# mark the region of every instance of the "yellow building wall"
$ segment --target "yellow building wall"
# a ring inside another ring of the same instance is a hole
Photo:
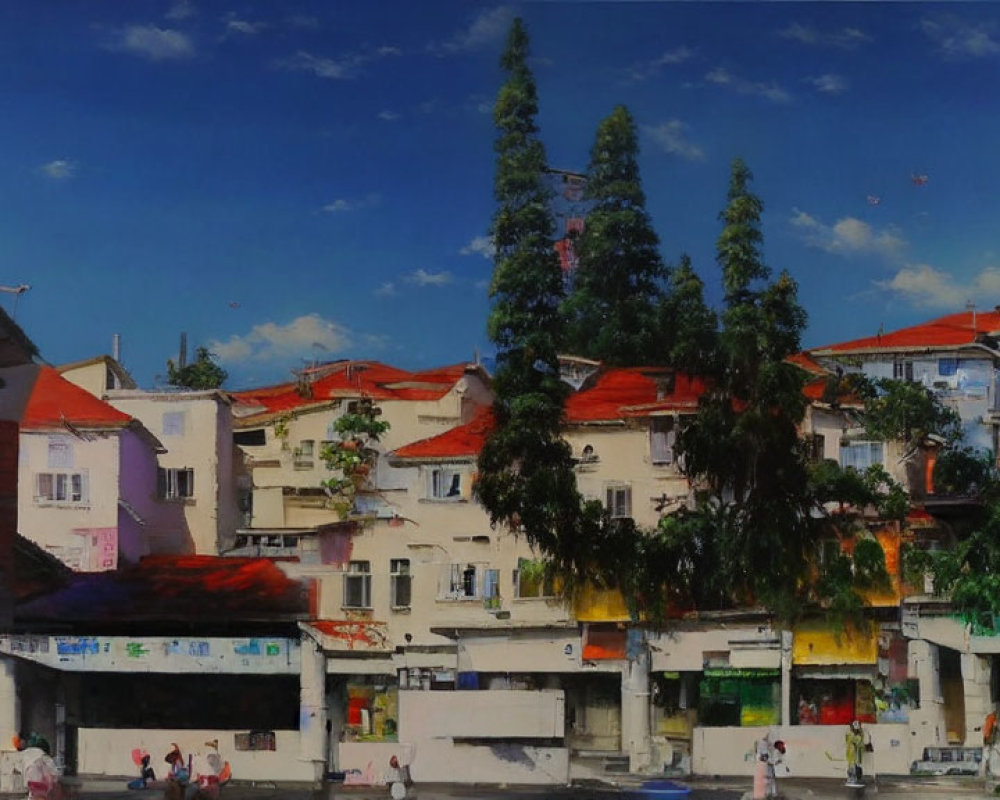
[[[848,628],[838,632],[828,625],[801,625],[794,629],[792,660],[795,665],[876,664],[878,655],[877,628],[872,624],[862,629]]]
[[[573,601],[573,608],[576,619],[581,622],[611,622],[630,621],[631,617],[627,608],[623,595],[617,589],[604,589],[588,584],[577,591]]]

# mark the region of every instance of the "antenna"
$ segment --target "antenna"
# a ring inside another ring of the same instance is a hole
[[[15,295],[14,306],[12,315],[12,319],[16,320],[18,301],[21,295],[31,289],[30,285],[25,284],[21,284],[15,287],[5,286],[0,286],[0,292]]]
[[[969,300],[966,304],[965,309],[972,311],[972,327],[973,331],[976,331],[976,305],[973,301]]]

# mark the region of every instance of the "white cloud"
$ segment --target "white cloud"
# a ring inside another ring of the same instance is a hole
[[[812,77],[806,80],[813,85],[816,90],[822,93],[837,95],[844,93],[847,88],[847,83],[840,75],[828,74]]]
[[[355,211],[377,205],[380,201],[380,195],[376,193],[370,193],[363,198],[355,200],[350,200],[343,198],[339,198],[323,206],[321,210],[327,213],[339,213]]]
[[[900,269],[890,280],[876,282],[876,286],[891,293],[915,306],[923,308],[960,309],[969,301],[982,296],[996,296],[1000,291],[1000,267],[985,267],[967,283],[960,282],[951,274],[934,268],[926,264],[912,264]]]
[[[39,167],[39,171],[46,176],[54,180],[65,180],[73,177],[76,172],[76,164],[70,160],[62,159],[58,159],[47,163]]]
[[[633,65],[629,70],[630,77],[636,81],[645,80],[659,73],[662,67],[680,64],[689,60],[695,56],[695,51],[685,46],[680,46],[665,52],[659,56],[650,60]]]
[[[701,148],[687,139],[685,133],[688,126],[680,120],[674,119],[653,126],[642,126],[642,130],[648,135],[665,151],[687,160],[704,160],[704,154]]]
[[[385,121],[392,121],[396,120],[400,118],[400,114],[391,110],[385,109],[380,112],[377,116],[378,119]]]
[[[796,41],[804,45],[817,46],[832,46],[847,49],[853,49],[860,45],[873,41],[871,36],[858,28],[846,27],[831,31],[821,31],[811,26],[793,22],[777,33],[780,37]]]
[[[229,18],[226,24],[226,29],[227,33],[237,33],[250,36],[255,35],[263,30],[267,27],[267,23],[261,22],[252,22],[245,20],[234,18]]]
[[[688,60],[694,56],[694,51],[685,46],[681,46],[670,51],[665,52],[658,58],[651,61],[655,65],[669,65],[681,63]]]
[[[418,269],[403,278],[407,283],[413,283],[419,286],[440,286],[448,284],[452,282],[452,277],[450,273],[446,271],[435,273],[429,272],[419,267]]]
[[[759,95],[777,103],[784,103],[789,102],[791,98],[787,91],[774,82],[768,83],[748,80],[734,75],[721,66],[707,72],[704,78],[707,82],[733,90],[740,94]]]
[[[197,11],[189,0],[179,0],[175,2],[165,14],[165,18],[171,20],[182,20],[188,18],[197,14]]]
[[[195,48],[190,38],[182,32],[170,29],[162,29],[152,25],[134,25],[117,32],[114,40],[111,45],[111,49],[127,52],[153,61],[182,60],[195,56]]]
[[[986,23],[973,24],[954,17],[936,20],[923,19],[920,24],[923,32],[937,47],[938,51],[945,57],[954,59],[973,58],[982,58],[995,55],[1000,52],[1000,45],[994,37],[994,25]]]
[[[455,34],[452,38],[441,45],[441,49],[450,53],[468,52],[481,49],[503,40],[515,16],[513,8],[506,6],[500,6],[492,9],[482,10],[467,28]]]
[[[374,294],[381,297],[397,295],[396,288],[394,282],[390,281],[387,281],[382,283],[375,289]]]
[[[351,333],[342,326],[313,313],[299,317],[284,325],[271,322],[255,325],[247,335],[234,335],[227,340],[210,342],[208,347],[223,363],[288,361],[303,357],[312,357],[318,349],[328,353],[341,352],[352,344]]]
[[[801,231],[807,244],[832,253],[848,256],[874,254],[890,259],[898,258],[908,244],[898,233],[891,229],[876,230],[866,222],[853,217],[844,217],[831,226],[825,224],[800,209],[793,209],[794,214],[790,221],[793,226]]]
[[[298,51],[295,55],[281,62],[285,68],[295,71],[304,71],[309,72],[321,78],[338,80],[352,77],[355,65],[350,60],[338,61],[328,58],[315,56],[305,51]]]
[[[316,56],[308,52],[300,50],[293,56],[275,62],[277,66],[288,70],[309,72],[320,78],[335,80],[341,80],[355,78],[360,67],[373,61],[402,54],[397,47],[383,46],[378,48],[345,54],[338,59]]]
[[[477,236],[472,239],[471,242],[464,247],[459,252],[463,255],[471,255],[478,254],[488,259],[492,259],[495,254],[495,249],[491,238],[487,236]]]

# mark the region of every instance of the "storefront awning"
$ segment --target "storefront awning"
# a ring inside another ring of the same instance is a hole
[[[877,669],[876,665],[854,664],[840,664],[838,665],[798,665],[794,667],[793,674],[795,678],[805,680],[874,680],[877,676]]]
[[[389,635],[387,622],[364,620],[313,620],[307,623],[299,623],[301,630],[317,642],[324,652],[332,654],[350,654],[350,657],[391,657],[394,650]]]

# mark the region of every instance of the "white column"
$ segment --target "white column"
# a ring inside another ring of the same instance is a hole
[[[629,757],[629,772],[639,772],[649,767],[651,759],[650,705],[650,662],[649,651],[644,644],[636,658],[627,661],[622,676],[622,748]]]
[[[781,725],[787,728],[791,723],[791,680],[793,637],[793,631],[781,631],[781,717]]]
[[[314,767],[314,779],[318,781],[322,779],[326,762],[326,733],[327,711],[325,699],[326,659],[320,644],[303,632],[301,652],[300,693],[300,760],[311,761]]]
[[[20,730],[20,708],[15,677],[16,663],[14,659],[0,656],[0,750],[11,748],[10,743],[14,735]]]

